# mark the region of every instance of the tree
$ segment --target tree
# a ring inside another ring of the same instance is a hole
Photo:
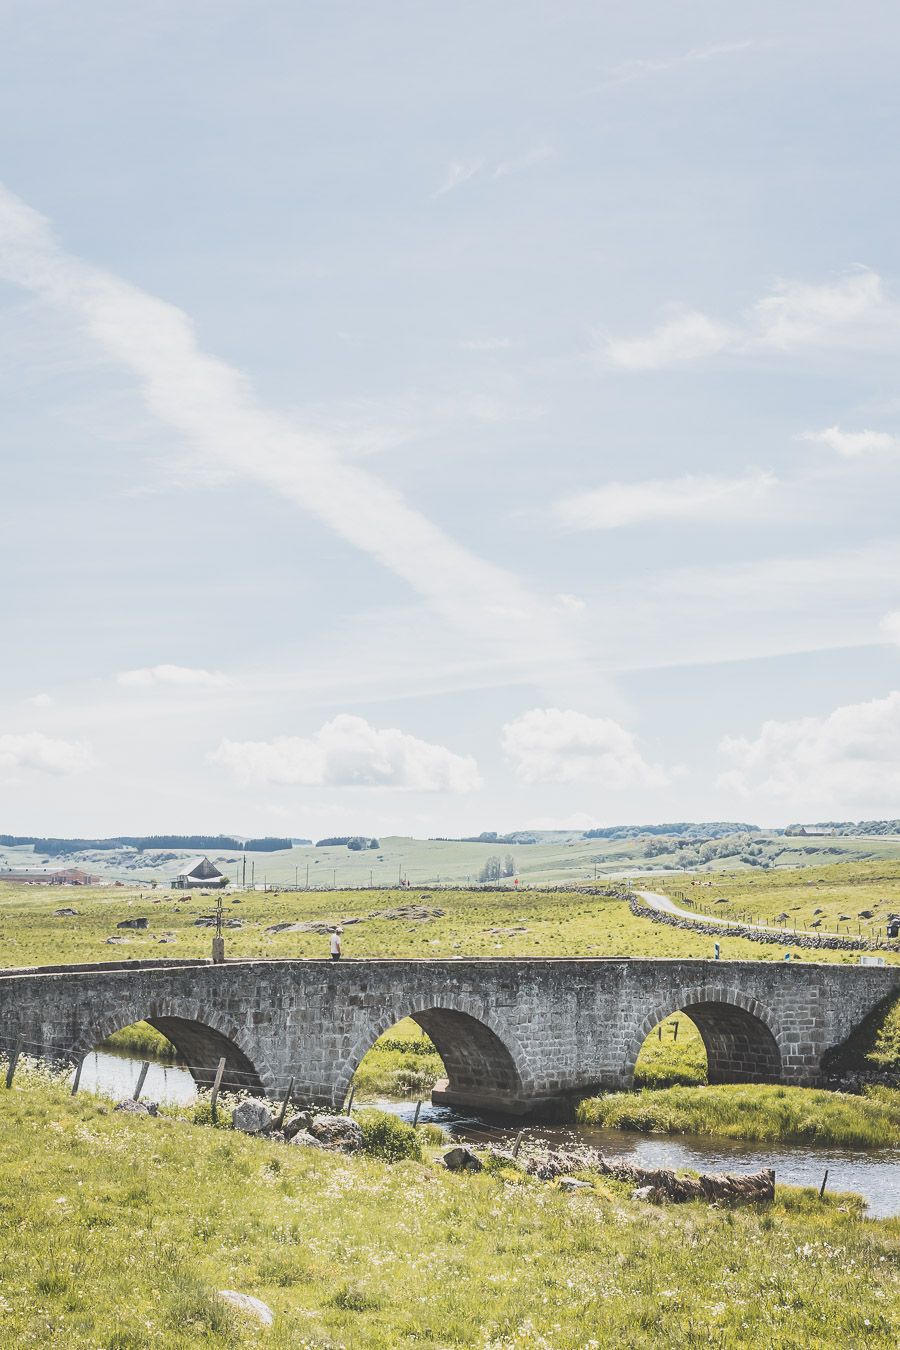
[[[479,883],[489,883],[499,881],[502,875],[501,866],[501,859],[497,856],[490,856],[485,862],[478,876]]]

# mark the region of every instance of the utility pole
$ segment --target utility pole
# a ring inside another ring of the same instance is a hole
[[[306,868],[306,890],[309,891],[309,864],[307,861]]]
[[[251,859],[251,889],[255,889],[255,859]]]
[[[215,935],[212,942],[212,960],[214,964],[224,963],[224,940],[222,928],[223,922],[223,906],[221,889],[217,898]]]
[[[242,889],[246,890],[246,853],[244,853],[242,860]]]

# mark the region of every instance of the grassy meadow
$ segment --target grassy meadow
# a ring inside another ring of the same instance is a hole
[[[512,1173],[451,1175],[427,1160],[387,1163],[368,1156],[342,1157],[190,1125],[181,1120],[123,1117],[102,1099],[68,1092],[43,1076],[22,1073],[0,1104],[0,1345],[66,1346],[67,1350],[332,1349],[469,1346],[481,1350],[586,1350],[613,1345],[691,1350],[703,1344],[723,1347],[894,1346],[900,1337],[900,1221],[863,1219],[858,1199],[779,1188],[774,1206],[733,1210],[701,1206],[657,1207],[630,1200],[627,1186],[599,1177],[577,1195]],[[268,1331],[221,1304],[218,1289],[233,1289],[259,1297],[274,1310],[277,1321]]]
[[[576,889],[528,889],[491,892],[454,888],[224,894],[225,917],[243,925],[225,932],[228,957],[327,957],[328,937],[308,931],[267,932],[276,923],[344,922],[345,957],[411,957],[598,956],[712,957],[714,936],[683,931],[633,916],[625,901]],[[135,888],[61,888],[0,884],[0,962],[6,967],[88,961],[208,957],[211,931],[195,921],[214,912],[216,896]],[[900,911],[900,865],[842,864],[831,868],[830,902],[847,912],[856,899],[861,910],[877,891]],[[778,913],[794,905],[816,907],[805,870],[778,874]],[[780,960],[790,945],[752,943],[740,938],[720,938],[722,959]],[[410,904],[443,909],[444,916],[427,920],[370,918],[371,913]],[[775,879],[744,872],[724,880],[736,905],[757,894],[753,887]],[[856,964],[855,953],[821,951],[815,959]],[[148,919],[146,931],[118,930],[117,922],[140,917]],[[75,916],[55,917],[56,909],[74,907]],[[900,952],[886,958],[900,963]]]

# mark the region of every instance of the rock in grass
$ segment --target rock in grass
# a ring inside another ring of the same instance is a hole
[[[77,911],[73,908],[67,907],[63,907],[54,911],[54,917],[69,917],[77,915]]]
[[[158,1112],[158,1104],[154,1102],[147,1103],[129,1098],[121,1101],[116,1104],[114,1110],[118,1112],[122,1112],[133,1115],[146,1116],[157,1116]]]
[[[483,1170],[483,1163],[472,1151],[464,1146],[455,1146],[447,1151],[442,1157],[443,1164],[449,1171],[465,1171],[478,1172]]]
[[[307,1111],[301,1111],[284,1122],[283,1131],[284,1136],[287,1140],[291,1140],[301,1130],[308,1132],[313,1120],[312,1114]]]
[[[263,1325],[270,1326],[274,1323],[274,1313],[270,1307],[256,1297],[232,1290],[219,1290],[219,1297],[242,1313],[254,1318]]]
[[[148,919],[145,917],[138,917],[121,921],[116,924],[118,929],[128,929],[140,930],[148,928]]]
[[[344,1116],[321,1115],[313,1118],[309,1127],[309,1134],[324,1147],[335,1151],[348,1152],[356,1152],[363,1147],[364,1139],[363,1132],[359,1124],[350,1117]]]
[[[299,1129],[286,1141],[292,1146],[303,1146],[321,1149],[325,1147],[319,1140],[315,1138],[305,1129]]]
[[[589,1182],[570,1176],[561,1176],[557,1182],[558,1189],[562,1191],[571,1192],[586,1190],[591,1190],[592,1186]]]
[[[247,1100],[239,1104],[232,1113],[232,1127],[240,1131],[249,1134],[257,1134],[267,1132],[272,1126],[272,1117],[269,1107],[263,1102],[252,1100]]]

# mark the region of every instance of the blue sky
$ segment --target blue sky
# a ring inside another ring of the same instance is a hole
[[[900,443],[897,123],[900,16],[892,4],[510,4],[42,3],[0,5],[0,548],[7,639],[0,669],[0,829],[55,833],[220,829],[261,833],[432,833],[693,818],[736,818],[766,823],[900,814]]]

